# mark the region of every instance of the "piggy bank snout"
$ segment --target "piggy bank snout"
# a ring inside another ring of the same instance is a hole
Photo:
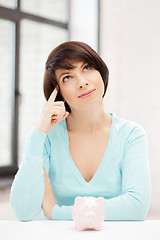
[[[87,211],[89,212],[85,213],[85,217],[89,219],[93,219],[95,217],[95,213],[92,211]]]

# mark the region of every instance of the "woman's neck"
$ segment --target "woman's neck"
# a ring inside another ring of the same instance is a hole
[[[68,131],[76,133],[78,133],[93,134],[102,130],[106,129],[108,124],[109,124],[110,116],[108,116],[108,114],[104,112],[103,105],[101,105],[97,107],[96,108],[82,111],[71,111],[71,113],[67,118],[66,120],[67,126]]]

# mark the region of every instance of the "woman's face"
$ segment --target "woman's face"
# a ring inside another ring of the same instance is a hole
[[[61,94],[66,102],[67,102],[71,109],[75,109],[80,110],[80,108],[84,109],[90,106],[91,108],[91,104],[96,104],[100,101],[102,101],[102,97],[104,92],[104,84],[100,72],[95,69],[91,67],[86,63],[82,61],[77,61],[73,60],[69,62],[76,67],[75,68],[70,70],[66,69],[57,69],[55,72],[56,77],[59,83],[60,90]],[[79,96],[90,90],[93,90],[94,88],[95,90],[92,95],[86,98],[80,98]]]

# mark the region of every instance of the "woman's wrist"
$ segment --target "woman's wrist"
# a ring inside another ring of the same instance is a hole
[[[45,215],[48,219],[52,219],[52,211],[53,207],[57,204],[54,202],[50,204],[45,208],[44,215],[45,213]]]

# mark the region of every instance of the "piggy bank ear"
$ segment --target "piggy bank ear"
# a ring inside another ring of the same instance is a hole
[[[98,197],[97,200],[98,203],[103,204],[104,204],[105,199],[102,197]]]
[[[76,197],[74,201],[76,203],[74,204],[79,204],[79,203],[83,202],[83,197],[77,196],[79,197]]]

